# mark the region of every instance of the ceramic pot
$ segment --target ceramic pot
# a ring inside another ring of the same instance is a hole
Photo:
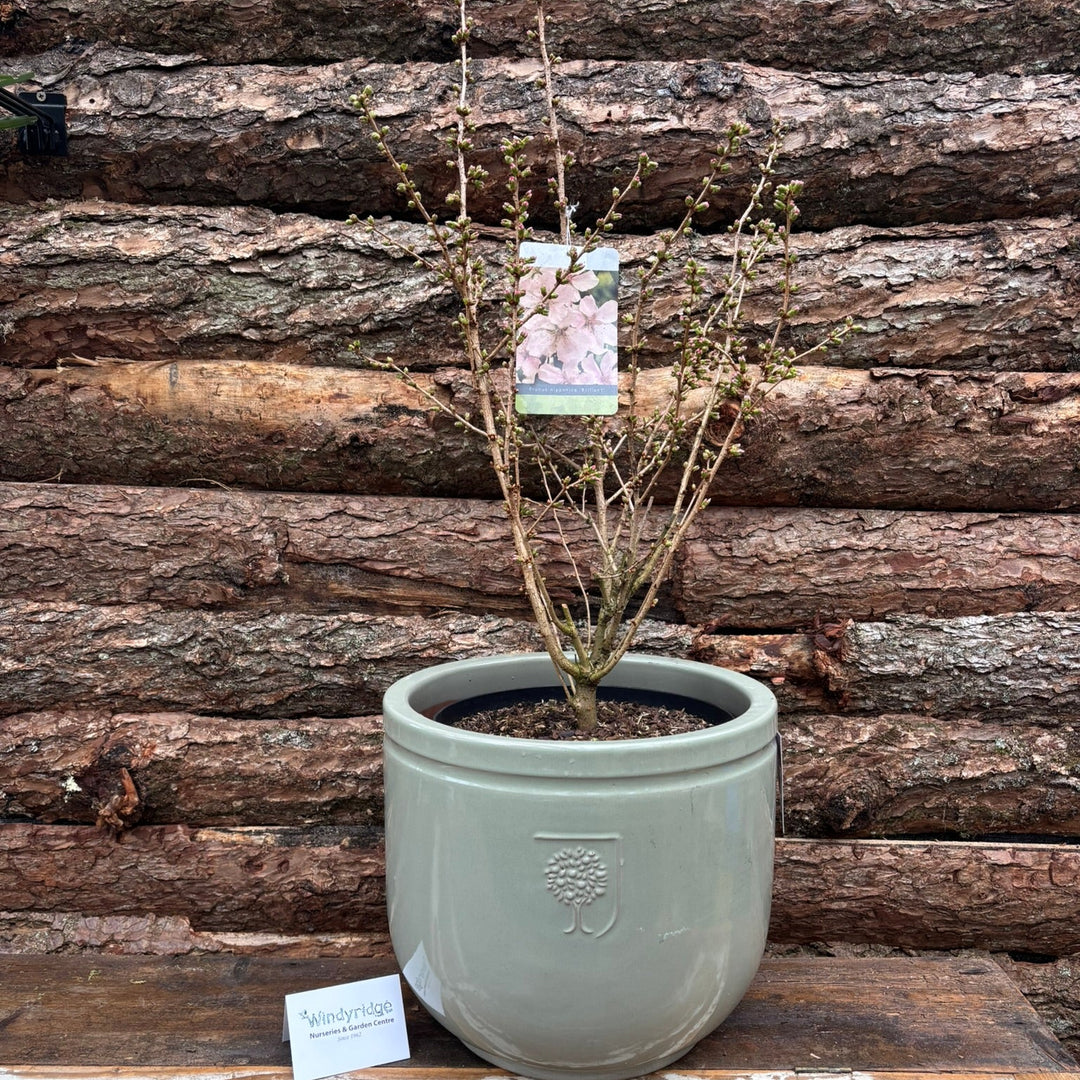
[[[540,1078],[591,1077],[618,1080],[664,1067],[718,1025],[741,999],[761,960],[769,920],[774,834],[776,703],[771,691],[745,676],[699,663],[633,655],[621,660],[608,685],[675,693],[717,704],[734,719],[700,731],[651,739],[597,742],[562,742],[508,738],[465,732],[425,716],[444,704],[489,692],[556,684],[550,659],[542,654],[460,661],[420,671],[395,683],[384,696],[387,893],[390,929],[396,956],[411,987],[433,1016],[478,1055],[502,1068]]]

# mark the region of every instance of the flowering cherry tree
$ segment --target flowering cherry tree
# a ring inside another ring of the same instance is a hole
[[[690,235],[750,129],[735,122],[724,135],[705,174],[686,195],[684,216],[663,234],[636,276],[634,295],[621,317],[601,275],[587,265],[620,220],[620,209],[657,167],[644,153],[623,186],[614,188],[608,209],[595,224],[579,231],[572,222],[567,176],[573,158],[562,149],[553,60],[547,53],[543,0],[538,0],[536,32],[546,118],[543,139],[551,154],[550,198],[559,215],[565,267],[541,267],[527,254],[532,243],[529,136],[505,138],[505,225],[509,238],[504,282],[493,283],[477,248],[478,232],[467,210],[470,193],[493,183],[486,170],[470,159],[477,128],[471,114],[468,46],[472,23],[459,0],[460,75],[454,128],[448,136],[456,182],[446,220],[432,212],[405,163],[396,158],[369,86],[352,99],[397,177],[403,200],[424,222],[437,253],[432,258],[410,247],[402,249],[428,267],[454,292],[461,310],[455,321],[475,394],[476,411],[462,411],[413,380],[404,364],[380,361],[486,445],[505,508],[523,587],[541,637],[561,680],[580,729],[588,731],[597,724],[597,688],[631,646],[695,520],[709,502],[709,489],[724,463],[741,452],[740,434],[760,412],[770,388],[794,376],[800,359],[841,341],[855,329],[850,319],[802,354],[783,345],[782,330],[795,310],[794,255],[789,244],[800,187],[773,180],[783,134],[776,129],[748,184],[743,211],[728,225],[730,258],[723,272],[709,279],[690,251]],[[613,386],[618,379],[617,415],[573,417],[579,426],[567,440],[566,417],[556,421],[517,413],[517,392],[544,387]],[[672,342],[670,366],[661,372],[645,372],[639,367],[647,303],[659,281],[681,284],[677,338]],[[556,603],[547,584],[545,559],[538,538],[541,529],[566,538],[572,518],[584,524],[593,541],[586,551],[563,544],[581,593],[577,605]],[[776,305],[772,332],[755,336],[745,324],[742,305],[752,282],[773,281]],[[396,243],[369,217],[367,227],[389,244]]]

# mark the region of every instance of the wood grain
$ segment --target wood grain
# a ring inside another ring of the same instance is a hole
[[[579,162],[570,191],[583,223],[602,213],[612,186],[626,181],[642,151],[661,165],[639,198],[624,205],[624,225],[632,229],[660,228],[682,218],[686,193],[707,171],[719,135],[735,120],[751,124],[750,145],[760,148],[775,119],[787,126],[783,176],[804,182],[803,223],[814,231],[858,223],[886,226],[1069,214],[1075,211],[1078,169],[1075,151],[1080,81],[1075,75],[828,73],[798,74],[708,59],[687,61],[569,61],[558,70],[566,148]],[[255,204],[277,209],[301,209],[331,217],[399,213],[395,179],[346,102],[368,83],[376,90],[380,117],[393,118],[393,142],[435,208],[442,207],[449,180],[443,139],[453,123],[453,64],[380,65],[356,59],[318,67],[202,65],[193,54],[164,56],[97,44],[78,55],[64,50],[12,59],[13,66],[68,97],[70,155],[43,168],[11,161],[0,170],[0,189],[9,201],[102,197],[112,201],[226,205]],[[475,61],[475,161],[498,178],[504,168],[500,139],[511,132],[542,132],[541,95],[535,88],[536,61]],[[704,224],[723,223],[741,209],[748,167],[744,159],[711,199]],[[476,219],[498,226],[503,219],[504,188],[496,182],[469,207]],[[537,221],[551,223],[537,184]],[[535,161],[536,175],[547,176],[547,163]]]
[[[83,201],[57,205],[0,207],[0,225],[8,241],[0,267],[0,299],[5,305],[0,361],[43,368],[74,354],[86,358],[255,360],[350,367],[359,362],[349,346],[355,340],[364,355],[406,357],[415,369],[460,363],[449,328],[454,309],[445,287],[364,229],[307,215],[279,214],[253,207],[154,207]],[[1071,218],[1042,218],[881,230],[860,226],[794,236],[801,298],[789,340],[799,349],[812,346],[850,313],[865,330],[817,361],[854,367],[900,366],[993,370],[1069,370],[1080,347],[1080,275],[1074,250],[1080,242],[1080,224]],[[669,361],[682,281],[675,271],[662,276],[646,309],[644,362],[655,366]],[[608,238],[621,254],[624,308],[634,301],[631,285],[658,238],[624,235]],[[726,272],[729,239],[722,235],[694,236],[694,255],[709,282]],[[775,294],[759,282],[746,301],[747,327],[755,333],[770,333]],[[478,246],[498,291],[506,253],[498,230],[489,230]],[[427,253],[432,249],[421,228],[397,221],[380,226],[397,241]]]
[[[988,960],[855,960],[789,958],[765,960],[743,1002],[717,1032],[703,1040],[678,1063],[677,1070],[768,1069],[804,1061],[816,1069],[944,1070],[961,1063],[969,1071],[998,1068],[1058,1073],[1074,1064],[998,967]],[[280,1040],[283,994],[394,972],[393,964],[376,960],[284,960],[226,957],[180,958],[171,961],[101,957],[3,958],[7,1000],[16,1007],[5,1028],[4,1061],[17,1066],[57,1064],[245,1068],[285,1064],[289,1050]],[[405,1010],[413,1055],[407,1068],[377,1070],[373,1076],[398,1079],[458,1076],[473,1080],[492,1073],[430,1019],[409,994]],[[108,1002],[109,1025],[100,1024],[102,1002]]]
[[[485,500],[291,494],[213,489],[0,482],[0,597],[99,604],[148,601],[179,607],[405,614],[444,611],[523,615],[526,611],[501,505]],[[871,620],[906,612],[938,617],[1033,611],[1071,611],[1080,606],[1080,531],[1073,515],[709,507],[677,562],[657,617],[691,624],[766,630],[793,629],[844,619]],[[553,528],[536,536],[555,597],[572,603],[577,600],[573,573]],[[578,553],[588,551],[589,535],[572,521],[563,527]]]
[[[287,934],[386,933],[382,863],[377,831],[369,827],[194,829],[181,826],[138,826],[118,840],[93,827],[0,824],[0,912],[78,912],[87,916],[184,916],[195,931]],[[771,936],[773,943],[856,942],[925,949],[971,948],[1065,956],[1080,952],[1080,916],[1074,898],[1080,878],[1080,853],[1073,844],[967,843],[951,841],[834,840],[781,838],[777,841]]]
[[[907,0],[899,5],[877,0],[856,5],[819,5],[789,0],[766,7],[743,0],[727,0],[692,9],[674,0],[628,0],[605,9],[579,2],[563,2],[549,22],[550,46],[566,58],[688,59],[708,56],[803,70],[990,71],[1015,68],[1036,71],[1072,70],[1080,13],[1072,2],[1051,5],[1042,0],[952,0],[945,9],[930,0]],[[45,50],[72,38],[119,43],[166,52],[196,52],[217,62],[340,60],[362,55],[378,60],[453,59],[454,11],[429,0],[342,0],[332,5],[303,0],[227,5],[204,0],[164,5],[153,0],[13,0],[0,22],[0,54]],[[477,22],[472,37],[476,54],[531,55],[532,48],[522,31],[534,14],[527,0],[475,0],[469,7]]]
[[[387,373],[250,362],[187,361],[171,363],[103,363],[97,366],[54,369],[0,369],[0,479],[169,485],[196,481],[249,487],[370,494],[490,497],[495,495],[490,466],[476,439],[456,429],[428,400]],[[864,371],[807,366],[797,378],[773,388],[761,419],[746,431],[743,456],[724,466],[711,494],[716,504],[1044,512],[1080,508],[1080,373],[959,373],[887,369]],[[417,382],[468,411],[470,400],[462,371],[417,374]],[[637,407],[646,411],[663,400],[667,369],[642,372]],[[584,437],[579,424],[555,429],[570,454]],[[672,497],[671,478],[660,486],[659,499]]]

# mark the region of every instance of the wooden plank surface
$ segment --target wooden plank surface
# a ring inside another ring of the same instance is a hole
[[[859,1069],[946,1071],[1069,1071],[1075,1064],[998,966],[985,959],[891,959],[782,958],[765,960],[746,998],[727,1022],[680,1061],[679,1069]],[[289,1049],[280,1041],[284,994],[388,973],[394,969],[391,961],[366,959],[283,960],[228,956],[157,959],[87,955],[44,957],[0,954],[0,1063],[18,1068],[0,1071],[0,1076],[21,1076],[23,1066],[205,1067],[285,1065]],[[413,1053],[409,1068],[472,1069],[482,1064],[407,997],[407,1020]]]
[[[1067,1071],[979,1070],[866,1070],[801,1068],[797,1070],[770,1070],[766,1072],[732,1069],[669,1069],[649,1075],[657,1080],[1050,1080],[1080,1080],[1080,1072]],[[199,1067],[154,1068],[150,1067],[0,1066],[0,1080],[293,1080],[292,1068],[284,1066],[241,1066],[229,1068]],[[380,1067],[340,1074],[360,1080],[490,1080],[511,1075],[495,1068],[432,1068]]]

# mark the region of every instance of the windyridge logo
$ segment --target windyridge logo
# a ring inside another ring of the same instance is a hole
[[[355,1032],[394,1022],[394,1005],[390,1000],[368,1002],[354,1007],[341,1007],[335,1011],[321,1010],[309,1011],[303,1010],[297,1015],[308,1023],[312,1038]]]

